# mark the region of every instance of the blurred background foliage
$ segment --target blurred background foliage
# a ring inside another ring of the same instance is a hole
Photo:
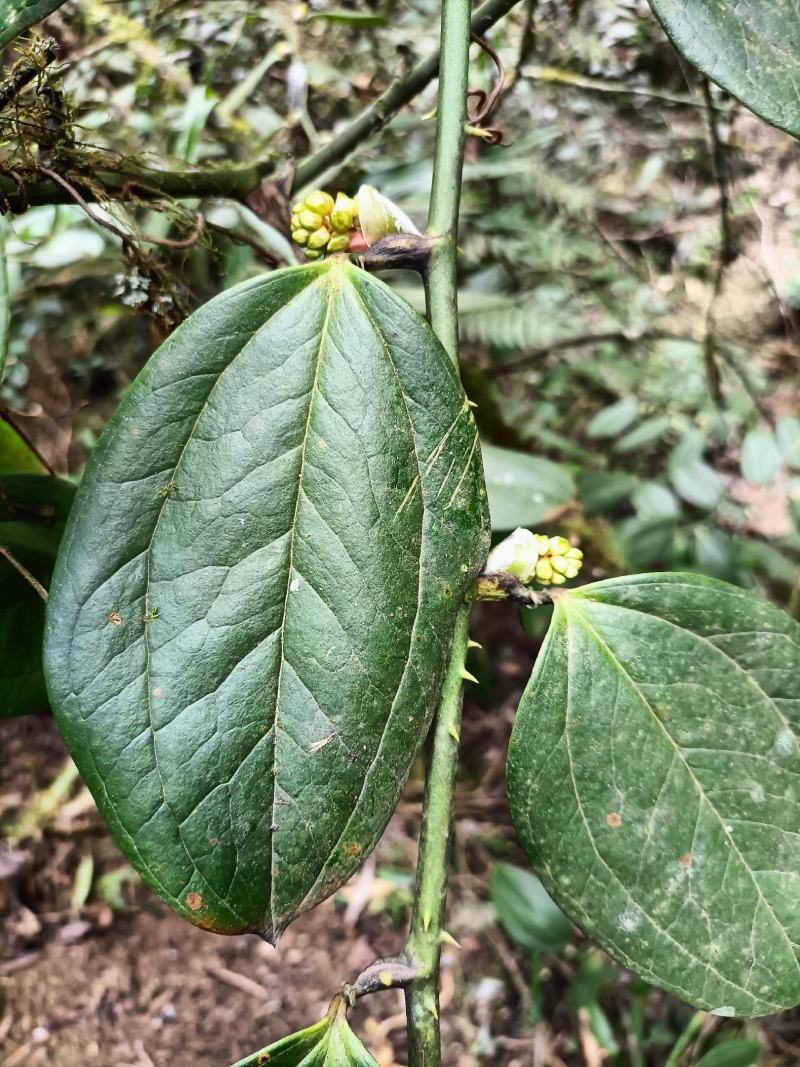
[[[475,136],[468,140],[460,242],[462,372],[482,434],[495,532],[523,525],[569,535],[584,547],[587,579],[660,568],[695,570],[760,590],[800,615],[800,405],[796,386],[800,341],[800,165],[795,141],[759,121],[680,62],[642,0],[527,0],[490,34],[508,78],[492,120],[500,145]],[[56,37],[62,55],[0,113],[0,174],[30,181],[37,165],[63,159],[191,170],[267,159],[283,177],[435,46],[439,5],[432,0],[273,0],[256,6],[243,0],[70,0],[36,30]],[[230,285],[294,259],[286,216],[222,198],[147,202],[132,198],[96,205],[38,206],[0,218],[0,416],[0,472],[28,478],[47,470],[75,482],[120,396],[161,340],[193,309]],[[486,609],[480,617],[491,655],[475,654],[480,714],[465,723],[465,774],[457,809],[471,839],[456,867],[454,925],[457,936],[477,939],[516,998],[512,1024],[498,1024],[496,968],[466,976],[470,1035],[445,1030],[460,1063],[528,1064],[532,1027],[534,1064],[731,1067],[799,1062],[797,1021],[762,1028],[703,1017],[647,989],[579,939],[518,859],[502,799],[502,752],[530,657]],[[424,225],[431,171],[436,86],[432,87],[316,186],[351,192],[368,181]],[[408,910],[409,850],[391,836],[359,908],[400,927]],[[117,858],[86,875],[85,851],[77,844],[62,894],[98,908],[124,909],[133,891]],[[496,82],[495,64],[475,46],[471,83],[488,92]],[[423,296],[414,275],[398,272],[387,280],[419,307]],[[4,51],[6,73],[27,59],[37,32]],[[173,242],[172,246],[119,237],[113,229]],[[541,635],[543,619],[524,618],[528,633]],[[188,242],[198,210],[208,224]],[[339,903],[352,910],[353,889]]]
[[[521,7],[491,34],[509,81],[492,122],[503,133],[500,147],[472,137],[468,145],[461,236],[461,297],[464,375],[486,441],[558,464],[546,467],[498,453],[491,463],[493,480],[542,507],[495,507],[499,527],[549,520],[582,539],[594,576],[648,568],[686,568],[761,587],[795,610],[800,544],[792,499],[800,493],[800,427],[795,389],[800,264],[796,247],[796,154],[791,139],[769,129],[682,64],[640,0],[541,0]],[[436,3],[364,3],[125,2],[88,1],[56,12],[46,27],[61,43],[62,58],[0,115],[3,171],[52,149],[35,117],[50,86],[58,89],[70,153],[89,146],[121,161],[139,159],[154,167],[209,166],[271,158],[279,175],[322,144],[435,43]],[[55,414],[41,398],[49,380],[66,388],[59,405],[74,412],[74,438],[47,460],[61,473],[78,474],[118,397],[159,340],[188,312],[215,293],[294,254],[280,227],[237,202],[104,203],[97,211],[120,228],[163,238],[180,237],[197,209],[213,224],[191,248],[177,250],[121,240],[91,220],[79,205],[43,206],[4,221],[2,234],[11,312],[3,401],[18,426],[33,440]],[[363,180],[374,184],[422,224],[430,185],[433,86],[319,185],[354,191]],[[488,91],[496,77],[491,59],[474,49],[473,82]],[[396,278],[398,288],[413,301],[422,302],[411,276]]]

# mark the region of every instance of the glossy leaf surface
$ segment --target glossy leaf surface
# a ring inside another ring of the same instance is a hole
[[[737,98],[762,118],[796,136],[800,136],[800,100],[796,87],[800,79],[800,42],[797,35],[800,22],[800,0],[650,0],[653,9],[676,48],[706,75]]]
[[[48,703],[42,667],[42,649],[45,613],[43,601],[28,582],[6,558],[0,557],[0,647],[4,651],[0,663],[0,716],[33,713],[46,710]],[[49,583],[56,555],[74,494],[74,486],[49,476],[0,474],[0,540],[46,589]]]
[[[694,575],[661,574],[609,580],[559,596],[549,633],[520,706],[509,753],[509,795],[515,827],[546,888],[567,914],[614,956],[649,981],[698,1006],[725,1015],[762,1015],[800,1002],[800,755],[797,736],[800,717],[800,625],[750,592]]]
[[[63,4],[66,0],[0,0],[0,48],[4,47],[25,30],[44,19]]]
[[[218,297],[192,316],[158,351],[129,391],[90,460],[57,567],[48,613],[46,665],[53,706],[73,756],[121,846],[150,886],[187,919],[221,933],[256,929],[273,940],[294,916],[330,895],[363,862],[388,820],[435,708],[459,602],[488,553],[488,522],[476,427],[454,368],[425,321],[381,282],[335,259],[254,279]]]

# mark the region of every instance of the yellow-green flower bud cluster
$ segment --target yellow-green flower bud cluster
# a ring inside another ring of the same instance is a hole
[[[541,534],[535,534],[526,529],[519,528],[492,549],[486,564],[486,571],[510,574],[526,585],[535,580],[544,585],[559,585],[577,576],[581,568],[583,555],[579,549],[573,547],[567,539],[561,536],[551,537]]]
[[[335,199],[326,191],[314,190],[301,200],[295,202],[292,208],[291,233],[293,240],[304,248],[306,259],[318,259],[328,253],[345,252],[349,250],[351,235],[358,225],[358,208],[355,200],[340,192]]]
[[[535,567],[535,577],[538,582],[545,585],[559,585],[570,579],[575,578],[581,569],[583,557],[582,551],[572,546],[568,540],[561,536],[548,537],[544,535],[534,535],[540,552]]]

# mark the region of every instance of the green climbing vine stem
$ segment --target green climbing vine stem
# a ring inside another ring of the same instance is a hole
[[[463,696],[464,666],[469,643],[468,629],[471,604],[464,604],[458,614],[450,661],[433,730],[426,786],[419,850],[414,907],[406,953],[410,961],[420,968],[420,975],[406,987],[407,1024],[409,1043],[409,1067],[437,1067],[441,1062],[439,1016],[439,967],[443,930],[443,915],[446,895],[448,856],[453,809],[453,795],[458,758],[459,736]]]
[[[418,858],[414,908],[406,955],[421,973],[406,986],[409,1067],[440,1067],[441,1047],[439,1016],[439,976],[450,835],[453,815],[453,796],[457,766],[466,654],[469,646],[468,628],[471,604],[464,604],[457,619],[450,660],[432,733]],[[432,326],[453,361],[458,368],[458,324],[456,263],[458,223],[466,129],[470,31],[470,0],[443,0],[442,11],[437,126],[431,197],[427,229],[434,241],[425,277],[428,314]]]
[[[454,363],[458,365],[458,324],[456,266],[457,234],[466,130],[470,27],[470,0],[443,0],[442,11],[437,129],[431,196],[428,219],[428,233],[437,238],[431,254],[426,280],[428,313],[431,324]]]

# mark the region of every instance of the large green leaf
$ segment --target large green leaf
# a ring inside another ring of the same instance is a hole
[[[42,668],[42,644],[44,629],[44,603],[28,582],[4,556],[0,559],[0,716],[34,713],[46,709],[48,702]],[[48,586],[57,551],[74,493],[74,486],[49,476],[0,474],[0,542],[44,586]]]
[[[52,702],[69,748],[119,842],[148,884],[187,919],[219,931],[257,930],[274,939],[293,917],[328,896],[358,868],[386,825],[436,705],[459,603],[487,557],[488,525],[477,430],[455,369],[424,319],[378,280],[335,259],[254,279],[220,296],[192,316],[157,352],[124,399],[88,465],[56,569],[49,608],[45,663]]]
[[[22,32],[44,19],[63,4],[66,0],[0,0],[0,48],[3,48]]]
[[[650,0],[652,8],[677,49],[706,75],[736,97],[762,118],[796,136],[800,136],[800,100],[796,87],[800,79],[800,43],[797,38],[800,21],[800,0],[654,0]]]
[[[506,531],[521,527],[532,527],[547,521],[560,509],[570,504],[575,499],[575,487],[572,477],[564,467],[546,459],[484,443],[482,450],[492,525],[495,530]]]
[[[271,1067],[378,1067],[377,1063],[350,1028],[346,1016],[346,1002],[342,996],[336,996],[332,1002],[327,1016],[316,1024],[288,1036],[238,1061],[231,1067],[263,1067],[267,1064]]]
[[[520,706],[509,753],[508,788],[515,827],[546,888],[567,914],[627,967],[691,1003],[723,1015],[761,1015],[800,1002],[800,757],[797,734],[800,717],[800,624],[750,592],[695,575],[654,574],[606,581],[559,595],[547,640]]]

